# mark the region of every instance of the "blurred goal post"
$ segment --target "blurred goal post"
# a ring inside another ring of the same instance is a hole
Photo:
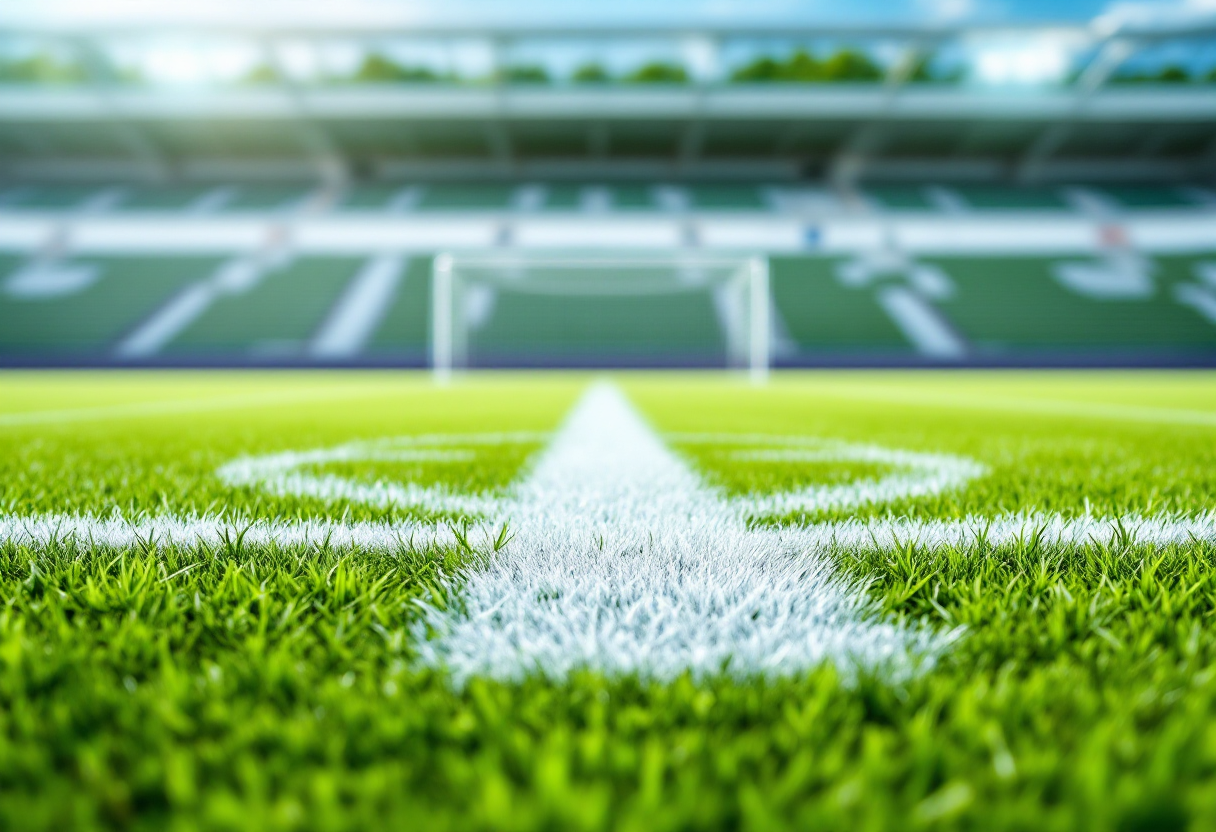
[[[440,252],[432,261],[430,358],[435,382],[448,383],[454,372],[467,367],[469,348],[469,288],[481,285],[513,287],[542,283],[544,294],[576,297],[636,295],[640,298],[655,292],[655,278],[646,275],[669,275],[678,280],[685,276],[713,291],[725,337],[727,366],[746,369],[752,383],[766,382],[771,360],[771,302],[768,258],[760,254],[700,253],[570,253],[525,251],[497,253]]]

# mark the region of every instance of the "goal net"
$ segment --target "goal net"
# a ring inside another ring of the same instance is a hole
[[[767,261],[764,257],[676,253],[669,254],[467,253],[440,253],[433,261],[430,358],[437,378],[446,380],[452,372],[468,367],[525,366],[723,366],[747,369],[755,380],[765,379],[769,365],[770,305]]]

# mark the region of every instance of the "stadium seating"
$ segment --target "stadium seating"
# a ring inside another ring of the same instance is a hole
[[[1191,207],[1196,203],[1177,188],[1146,185],[1134,186],[1120,186],[1104,185],[1094,189],[1107,195],[1124,208],[1139,209]]]
[[[689,191],[693,208],[705,210],[761,210],[767,207],[760,189],[754,186],[726,184],[718,185],[691,185]]]
[[[396,195],[402,191],[403,185],[361,185],[350,188],[343,196],[337,207],[340,210],[380,210],[386,208]]]
[[[894,210],[932,210],[934,206],[928,197],[924,187],[908,185],[867,185],[864,190],[864,194],[882,208]]]
[[[430,229],[457,229],[445,246],[553,245],[568,228],[598,222],[598,211],[614,215],[606,226],[615,234],[645,234],[653,217],[658,244],[730,251],[765,245],[735,232],[766,233],[769,216],[788,241],[791,224],[806,253],[770,254],[776,360],[794,364],[836,360],[903,360],[932,355],[933,332],[956,340],[965,359],[1013,361],[1102,354],[1191,360],[1216,356],[1216,253],[1134,255],[1124,246],[1137,221],[1152,235],[1173,234],[1176,217],[1191,242],[1164,244],[1184,252],[1210,220],[1212,191],[1152,184],[1052,186],[875,182],[861,186],[862,204],[796,183],[587,181],[377,182],[324,191],[317,183],[11,184],[0,190],[0,211],[19,220],[11,234],[43,233],[42,248],[0,254],[0,356],[7,361],[137,359],[229,362],[343,360],[423,364],[429,357],[431,255],[418,252]],[[571,297],[499,285],[489,310],[469,331],[469,360],[476,365],[517,361],[714,363],[725,355],[729,314],[707,288],[672,286],[645,296]],[[396,233],[403,233],[404,272],[380,278],[340,356],[327,356],[321,335],[359,272],[384,250],[397,250]],[[837,212],[849,218],[840,229],[857,219],[886,235],[899,224],[922,238],[885,261],[881,252],[815,254]],[[120,226],[154,217],[184,219],[160,255],[141,250],[138,235],[113,243],[109,213]],[[1051,227],[1057,216],[1071,224],[1060,254],[1021,254],[1001,237],[1003,222],[1026,236]],[[960,214],[994,245],[948,256],[949,234],[927,240],[919,230]],[[190,288],[197,307],[145,352],[122,346],[144,325],[174,318],[174,302]],[[220,266],[245,257],[283,259],[246,285],[221,287]],[[293,210],[308,207],[298,218],[306,245],[296,250]],[[92,241],[81,250],[122,253],[72,256],[72,245],[81,238]],[[519,216],[520,225],[500,225],[490,213]],[[284,232],[274,224],[256,225],[271,217],[284,218]],[[1106,239],[1108,221],[1121,236]],[[237,227],[251,222],[257,237]],[[613,247],[630,237],[606,237]],[[235,241],[216,244],[210,233]]]
[[[468,185],[452,184],[450,185],[433,185],[425,188],[418,206],[419,210],[473,210],[480,209],[491,210],[508,208],[514,188],[506,185]]]
[[[76,207],[89,197],[99,191],[99,187],[86,185],[42,185],[23,189],[13,201],[13,207],[34,210],[68,210]]]
[[[837,276],[837,269],[845,262],[844,258],[781,257],[771,259],[770,266],[772,298],[788,335],[803,355],[840,351],[854,353],[911,353],[911,345],[875,301],[872,287],[846,287]]]
[[[206,311],[166,347],[166,355],[252,355],[270,358],[299,356],[362,262],[362,258],[340,257],[303,257],[268,271],[260,281],[243,292],[222,295]]]
[[[1050,188],[1042,188],[965,185],[951,188],[973,209],[1006,209],[1013,210],[1054,209],[1063,210],[1069,207],[1058,191]]]
[[[430,333],[431,287],[432,257],[416,256],[411,259],[382,318],[367,345],[365,354],[372,358],[388,358],[420,363],[426,359]]]
[[[96,257],[44,264],[19,265],[17,258],[7,258],[0,266],[6,276],[0,289],[0,354],[8,356],[61,356],[104,357],[121,337],[163,305],[182,288],[207,276],[217,266],[218,259],[205,257],[165,256],[157,257]]]
[[[1216,326],[1192,309],[1177,302],[1170,289],[1178,266],[1155,271],[1149,263],[1147,284],[1140,288],[1134,286],[1102,296],[1101,288],[1087,293],[1069,288],[1059,270],[1069,265],[1102,269],[1103,264],[1078,258],[1009,257],[940,257],[925,260],[941,268],[955,286],[952,296],[936,303],[978,351],[1008,354],[1017,351],[1187,351],[1216,349]]]
[[[134,188],[126,192],[115,208],[122,211],[168,211],[185,209],[216,189],[206,186],[162,186]]]
[[[296,206],[307,194],[310,189],[308,185],[252,185],[238,187],[232,198],[224,202],[219,209],[223,211],[251,211],[285,209]]]

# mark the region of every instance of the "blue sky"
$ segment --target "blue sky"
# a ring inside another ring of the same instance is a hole
[[[1039,20],[1082,21],[1109,14],[1146,20],[1216,16],[1216,0],[851,0],[596,0],[340,0],[328,3],[310,3],[299,0],[31,0],[0,0],[0,22],[32,22],[62,24],[219,21],[234,23],[253,20],[325,25],[358,19],[400,23],[442,20],[497,22],[601,22],[617,23],[679,21],[843,23],[850,22],[930,23],[951,20]]]

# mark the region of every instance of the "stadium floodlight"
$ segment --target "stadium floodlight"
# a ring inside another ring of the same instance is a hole
[[[766,381],[771,357],[771,301],[767,258],[759,255],[685,252],[653,253],[520,251],[509,253],[442,253],[433,259],[430,356],[436,383],[445,383],[461,368],[499,364],[720,364],[746,370],[754,384]]]

